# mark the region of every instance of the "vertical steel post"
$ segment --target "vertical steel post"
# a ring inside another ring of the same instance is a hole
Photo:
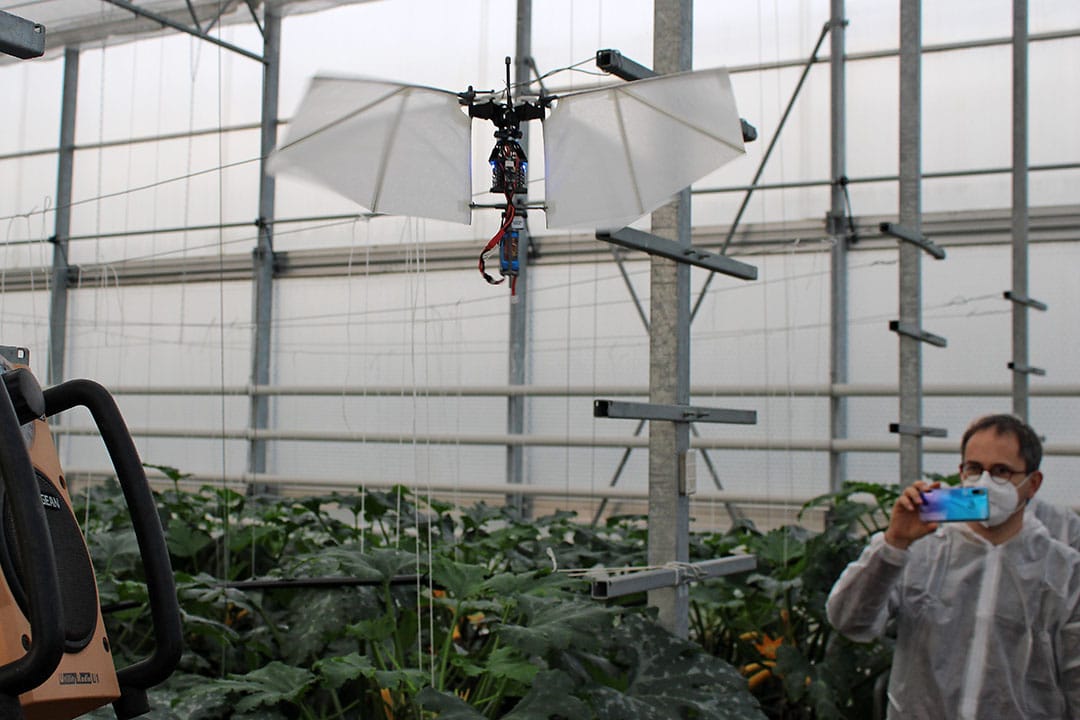
[[[509,353],[508,384],[513,385],[523,385],[526,381],[526,356],[528,332],[528,274],[527,265],[529,240],[527,219],[526,225],[520,232],[518,244],[518,275],[516,281],[516,293],[510,298],[509,321]],[[532,0],[517,0],[515,83],[520,87],[529,81],[530,73]],[[511,394],[507,399],[507,434],[520,434],[524,432],[525,396]],[[508,483],[517,484],[524,482],[524,448],[519,445],[509,445],[506,449],[506,474]],[[516,509],[522,517],[529,517],[531,513],[531,498],[521,495],[510,495],[507,500],[510,506]],[[521,127],[522,136],[519,143],[529,153],[529,125],[526,121]],[[528,199],[527,194],[515,196],[518,209],[524,211]]]
[[[53,241],[54,246],[51,277],[49,326],[49,355],[47,379],[49,385],[56,385],[64,380],[65,366],[68,294],[70,265],[68,256],[72,194],[73,170],[75,146],[75,125],[78,88],[79,48],[66,47],[64,57],[64,68],[59,145],[55,225]]]
[[[921,0],[901,0],[900,10],[899,99],[899,224],[917,235],[921,231]],[[899,333],[899,410],[900,424],[918,428],[922,426],[921,340]],[[899,246],[899,321],[913,328],[921,328],[921,248],[906,242]],[[900,483],[908,484],[922,477],[922,438],[918,435],[900,433],[899,437],[900,455]]]
[[[846,177],[845,70],[845,0],[831,0],[830,70],[831,176],[832,181],[829,220],[829,231],[833,241],[830,272],[831,315],[830,322],[830,440],[847,437],[847,400],[833,393],[831,387],[848,381],[848,234],[847,221],[848,211],[842,179]],[[829,456],[830,490],[838,491],[846,476],[846,457],[842,452],[831,450]]]
[[[274,266],[273,230],[275,191],[275,180],[266,170],[267,159],[276,142],[278,119],[278,100],[281,21],[279,8],[268,3],[265,7],[263,35],[263,86],[261,116],[260,169],[258,241],[253,253],[253,315],[254,335],[251,353],[251,385],[264,386],[270,383],[271,340]],[[249,402],[249,428],[253,430],[265,429],[268,425],[269,411],[269,399],[267,395],[253,394]],[[266,472],[266,441],[261,439],[249,440],[248,472],[254,474]],[[272,488],[256,483],[251,490],[265,492]]]
[[[1026,298],[1028,294],[1028,105],[1028,19],[1027,0],[1014,0],[1013,11],[1012,126],[1012,292],[1014,297]],[[1013,413],[1026,421],[1029,414],[1028,337],[1028,306],[1020,302],[1012,302],[1012,395]]]
[[[690,294],[690,266],[654,256],[650,260],[650,402],[656,404],[689,404]],[[684,474],[689,444],[689,423],[649,422],[649,455],[648,562],[653,565],[688,561],[689,499],[680,489],[680,477]],[[692,69],[692,0],[654,0],[654,50],[653,69],[660,75]],[[688,585],[682,584],[648,591],[648,602],[659,610],[659,624],[684,639],[688,634]],[[690,194],[687,188],[675,200],[652,214],[652,232],[690,247]]]

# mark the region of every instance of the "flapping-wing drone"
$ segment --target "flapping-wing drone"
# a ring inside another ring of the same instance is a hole
[[[517,273],[517,237],[525,222],[513,199],[527,190],[527,157],[519,143],[521,122],[543,120],[545,172],[544,210],[548,229],[584,225],[605,229],[621,227],[661,206],[673,195],[744,152],[742,127],[726,69],[712,69],[667,75],[558,95],[541,94],[533,100],[512,97],[507,57],[507,88],[504,92],[480,94],[470,88],[463,93],[373,79],[315,76],[290,124],[287,136],[270,158],[270,171],[294,175],[322,185],[374,212],[432,218],[470,224],[472,208],[471,155],[471,117],[494,123],[496,143],[490,156],[492,192],[504,196],[501,227],[480,255],[479,269],[487,281],[496,285],[509,277],[512,290]],[[498,245],[501,277],[497,280],[485,271],[485,258]]]

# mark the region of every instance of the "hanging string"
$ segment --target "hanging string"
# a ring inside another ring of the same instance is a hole
[[[223,229],[225,199],[223,173],[219,172],[216,177],[218,201],[218,257],[219,369],[221,388],[219,393],[221,428],[220,457],[222,475],[221,486],[221,497],[224,503],[222,542],[222,577],[225,581],[231,577],[231,504],[229,500],[227,478],[227,459],[225,433],[226,411],[224,386],[226,370],[225,351],[225,277]],[[224,86],[223,49],[219,44],[215,53],[217,82],[216,94],[218,121],[217,146],[219,166],[224,156],[224,133],[219,131],[224,125]],[[200,45],[196,45],[190,90],[189,131],[194,128],[194,113],[195,71],[197,67]],[[187,224],[190,204],[190,181],[185,184],[184,215]],[[222,677],[228,674],[228,658],[223,645],[221,660]],[[193,153],[193,143],[189,134],[188,145],[187,169],[190,173]],[[184,300],[186,296],[186,283],[181,284],[181,318],[184,318]],[[224,624],[228,622],[229,605],[226,601],[222,608]],[[183,237],[185,258],[188,245],[188,233],[184,232]],[[219,0],[218,15],[222,12],[224,0]],[[253,533],[251,545],[253,553],[256,546]],[[221,38],[221,25],[217,29],[217,36]],[[253,554],[251,572],[255,571]],[[253,523],[250,531],[256,531]],[[181,339],[184,332],[181,325]],[[271,227],[264,232],[273,231]]]
[[[425,387],[429,387],[432,379],[430,367],[431,347],[432,340],[429,334],[430,325],[428,311],[430,305],[428,295],[426,254],[427,242],[421,245],[421,256],[418,272],[422,282],[423,297],[425,341],[424,346],[424,373]],[[426,576],[428,581],[427,594],[429,599],[434,599],[433,560],[433,547],[434,539],[433,532],[434,518],[430,515],[426,524],[427,536],[427,565],[425,574],[418,572],[417,605],[419,612],[421,597],[419,584],[421,575]],[[428,513],[433,513],[433,492],[431,472],[431,462],[432,450],[429,438],[424,443],[426,479],[426,504]],[[431,400],[429,392],[425,392],[425,431],[429,433],[433,425],[431,418]],[[435,634],[434,602],[428,601],[429,637],[433,638]],[[433,650],[430,654],[430,675],[433,685],[435,681],[435,654]]]
[[[792,434],[794,414],[793,373],[793,361],[791,307],[793,300],[793,284],[789,278],[784,284],[784,320],[785,374],[786,390],[785,394],[786,424],[784,440],[785,456],[785,481],[786,499],[790,500],[794,495],[794,472],[792,450]],[[781,16],[778,0],[774,0],[774,35],[775,61],[779,64],[781,52],[780,28]],[[780,198],[780,223],[781,231],[784,235],[788,225],[788,219],[786,202],[788,191],[782,188],[779,192]],[[780,185],[783,186],[786,180],[785,161],[785,143],[781,142],[778,146],[777,164],[779,169]],[[783,261],[785,277],[791,278],[791,262],[798,244],[798,239],[788,249]],[[783,107],[783,98],[780,85],[780,73],[774,70],[777,107]],[[788,537],[785,533],[785,560],[788,552]]]
[[[156,46],[158,50],[157,65],[158,69],[157,90],[157,103],[155,121],[156,132],[160,134],[162,129],[163,105],[165,94],[162,89],[165,87],[164,80],[165,59],[164,42],[159,41]],[[154,333],[148,330],[145,374],[148,385],[151,381],[154,356],[152,349],[154,345],[152,337]],[[158,189],[154,188],[151,195],[151,227],[158,227]],[[159,178],[161,158],[161,143],[154,143],[153,178]],[[156,288],[152,285],[148,290],[148,305],[147,318],[155,318],[155,308]],[[148,393],[145,398],[144,411],[146,417],[152,417],[153,397]],[[157,251],[157,233],[151,233],[149,239],[151,256]],[[135,88],[133,83],[132,107],[135,107]],[[127,257],[129,253],[125,252],[123,257]],[[132,127],[131,134],[135,133]]]
[[[770,322],[768,297],[769,273],[769,257],[763,257],[759,268],[758,283],[761,292],[762,324],[762,354],[763,385],[771,391],[771,354],[769,347]],[[764,66],[764,19],[761,1],[756,4],[757,16],[757,61],[760,68]],[[773,495],[771,482],[772,474],[772,450],[764,450],[764,487],[766,498],[771,501]],[[758,117],[766,118],[765,97],[765,69],[759,69],[755,74],[759,84],[758,103]],[[771,395],[770,391],[770,396],[762,399],[766,409],[764,418],[758,417],[761,430],[767,437],[772,413],[767,411]],[[760,215],[762,222],[766,219],[764,203],[759,203],[761,208]]]
[[[363,275],[364,295],[363,301],[365,313],[370,307],[369,291],[371,286],[370,263],[370,237],[365,237],[365,246],[364,269]],[[366,488],[362,483],[361,488],[361,518],[364,525],[364,530],[361,534],[361,541],[360,552],[364,555],[367,526],[366,515],[366,498],[367,492]],[[361,407],[366,408],[368,404],[367,385],[367,373],[364,373],[362,384]],[[366,440],[367,422],[365,422],[361,438],[361,446],[363,454],[368,455]],[[364,322],[362,339],[365,350],[369,345],[368,324]],[[353,319],[351,313],[346,322],[351,323]],[[352,352],[346,362],[351,361]]]

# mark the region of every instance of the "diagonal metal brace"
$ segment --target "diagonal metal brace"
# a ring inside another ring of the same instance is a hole
[[[749,410],[709,408],[681,405],[669,405],[596,399],[594,403],[594,417],[648,420],[659,420],[675,422],[703,422],[733,424],[757,424],[757,411]]]
[[[190,27],[165,15],[146,9],[127,0],[102,0],[105,2],[121,8],[136,15],[150,20],[159,24],[188,34],[210,43],[265,64],[267,61],[259,54],[220,39],[200,29]]]
[[[947,347],[947,339],[943,337],[924,331],[912,325],[895,320],[889,322],[889,329],[898,334],[916,339],[938,347]]]
[[[1008,362],[1008,368],[1014,372],[1020,374],[1042,376],[1046,375],[1046,369],[1020,364],[1013,362]]]
[[[889,423],[889,432],[891,433],[909,436],[924,437],[932,437],[943,438],[947,437],[947,430],[943,428],[937,428],[896,423]]]
[[[745,280],[757,280],[757,267],[734,260],[726,256],[685,246],[671,240],[630,228],[623,228],[614,232],[600,231],[596,232],[596,238],[602,241],[666,258]]]
[[[883,222],[879,225],[881,232],[917,246],[934,257],[939,260],[946,258],[945,250],[936,245],[921,234],[895,223]]]
[[[1026,296],[1017,294],[1010,291],[1005,291],[1003,294],[1004,298],[1018,304],[1038,310],[1045,311],[1049,308],[1046,304],[1038,301]]]
[[[620,576],[593,580],[591,595],[593,599],[605,599],[618,597],[660,588],[677,586],[700,580],[748,571],[756,568],[756,557],[752,555],[739,555],[694,563],[687,563],[672,567],[666,567],[632,573]]]

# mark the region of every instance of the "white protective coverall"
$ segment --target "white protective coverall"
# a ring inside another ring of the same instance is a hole
[[[1032,498],[1025,511],[1028,515],[1034,514],[1047,529],[1052,537],[1080,550],[1080,516],[1071,508],[1042,501],[1037,496]]]
[[[888,718],[909,720],[939,718],[994,720],[1017,718],[1029,720],[1080,718],[1080,552],[1052,538],[1039,520],[1026,516],[1021,532],[1001,545],[990,544],[962,524],[942,524],[937,531],[914,542],[906,551],[885,543],[883,532],[875,535],[858,560],[848,566],[832,589],[827,604],[828,619],[839,632],[856,641],[868,641],[883,634],[889,618],[897,619],[897,638],[888,692]]]

